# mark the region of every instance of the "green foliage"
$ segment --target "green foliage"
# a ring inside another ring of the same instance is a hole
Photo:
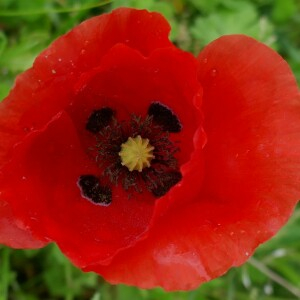
[[[290,18],[292,18],[296,11],[297,11],[296,2],[297,1],[291,0],[287,1],[275,0],[274,3],[271,16],[274,21],[278,23],[281,23],[288,22]]]
[[[295,0],[116,0],[108,5],[102,5],[111,1],[91,0],[36,0],[32,1],[14,0],[0,0],[0,100],[6,96],[16,76],[30,66],[38,53],[54,39],[88,17],[122,6],[127,6],[161,12],[171,22],[172,28],[171,39],[180,47],[196,54],[209,42],[223,34],[240,33],[250,35],[275,48],[285,57],[291,66],[298,80],[300,80],[300,2]],[[242,267],[235,268],[222,277],[205,284],[195,291],[187,292],[167,293],[160,289],[156,289],[148,291],[126,286],[110,286],[95,274],[82,272],[73,266],[60,252],[56,246],[52,245],[38,251],[11,250],[2,246],[0,250],[0,300],[7,299],[30,300],[48,299],[87,300],[218,300],[291,300],[300,298],[300,209],[298,208],[290,221],[275,238],[260,247],[256,252],[255,257]]]
[[[245,2],[241,5],[231,6],[231,9],[221,9],[206,16],[197,17],[191,29],[191,33],[194,38],[200,40],[203,46],[207,44],[222,35],[231,34],[245,34],[253,37],[271,46],[273,45],[276,39],[274,33],[274,28],[267,18],[259,16],[254,6]]]

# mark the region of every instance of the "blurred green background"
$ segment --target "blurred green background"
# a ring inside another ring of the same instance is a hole
[[[88,17],[99,14],[121,6],[127,6],[152,10],[162,12],[172,25],[171,39],[178,47],[196,54],[208,43],[223,34],[242,33],[252,36],[275,49],[288,61],[299,83],[300,80],[300,0],[115,0],[111,1],[87,0],[0,0],[0,99],[4,98],[13,84],[15,76],[30,66],[38,53],[54,39]],[[288,224],[281,230],[277,236],[257,249],[255,256],[240,268],[234,268],[222,277],[205,284],[195,291],[185,292],[167,293],[160,289],[146,290],[123,286],[112,286],[106,283],[94,273],[84,273],[72,266],[62,255],[54,244],[37,251],[13,250],[0,246],[0,299],[31,300],[63,299],[68,300],[80,299],[103,300],[140,300],[234,300],[279,300],[300,299],[300,209],[297,209]]]

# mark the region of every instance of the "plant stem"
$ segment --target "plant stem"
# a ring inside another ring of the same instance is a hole
[[[228,279],[228,283],[227,296],[227,300],[234,300],[235,298],[235,274],[233,269],[229,274]]]
[[[252,257],[248,261],[250,265],[251,265],[267,276],[275,282],[283,287],[291,293],[299,298],[300,298],[300,289],[296,287],[290,283],[282,277],[270,269],[264,264]]]
[[[109,291],[110,299],[113,300],[117,300],[118,298],[118,287],[115,285],[110,285],[109,287]]]
[[[65,277],[67,289],[65,297],[65,300],[73,300],[74,298],[72,287],[72,268],[71,264],[67,261],[65,263]]]
[[[118,298],[118,286],[116,285],[112,285],[110,284],[100,277],[99,276],[99,281],[100,287],[99,291],[101,295],[101,299],[106,300],[117,300]]]
[[[3,247],[1,250],[1,269],[0,292],[0,300],[8,300],[8,295],[10,276],[10,260],[9,262],[10,256],[10,249],[7,247]]]

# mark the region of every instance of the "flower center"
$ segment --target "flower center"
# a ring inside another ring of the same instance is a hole
[[[183,127],[178,118],[170,108],[158,102],[152,102],[145,117],[132,114],[130,120],[122,120],[120,122],[117,118],[117,111],[109,107],[102,107],[92,112],[87,121],[86,126],[87,131],[95,135],[95,145],[89,148],[90,153],[102,172],[96,175],[92,174],[85,174],[81,175],[77,183],[83,197],[97,205],[108,206],[113,200],[112,186],[120,186],[127,192],[129,198],[133,192],[141,193],[146,189],[155,197],[162,197],[175,185],[182,179],[182,175],[180,171],[178,162],[175,155],[180,150],[177,145],[179,141],[173,142],[170,138],[170,133],[175,134],[180,132]]]
[[[134,138],[129,137],[127,141],[121,145],[121,151],[118,153],[121,158],[121,164],[126,167],[131,171],[136,170],[140,172],[146,167],[150,167],[151,160],[155,157],[153,154],[154,147],[149,143],[149,139],[144,139],[139,135]]]

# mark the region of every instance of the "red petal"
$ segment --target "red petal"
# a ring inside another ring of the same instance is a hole
[[[15,87],[10,94],[0,105],[0,166],[8,159],[11,149],[15,143],[20,141],[28,132],[42,127],[57,113],[70,103],[71,97],[70,93],[72,84],[80,74],[99,65],[106,52],[117,43],[123,43],[147,56],[153,51],[158,48],[170,47],[172,45],[168,39],[168,35],[170,28],[167,22],[160,14],[126,8],[120,8],[111,13],[92,18],[84,22],[65,35],[56,40],[51,46],[38,56],[32,68],[18,76]]]
[[[205,130],[208,136],[208,142],[205,149],[206,171],[204,188],[207,196],[229,204],[243,208],[248,207],[259,209],[263,206],[272,204],[268,211],[281,211],[280,223],[287,219],[299,196],[300,166],[299,162],[300,136],[300,110],[299,93],[295,79],[287,64],[278,54],[262,44],[250,38],[239,35],[222,37],[209,45],[199,56],[199,78],[203,85],[204,95]],[[273,230],[274,233],[280,227],[279,223]]]
[[[300,110],[299,93],[293,76],[287,64],[273,51],[250,38],[242,36],[227,36],[219,39],[208,46],[199,56],[199,79],[203,85],[204,95],[205,129],[207,136],[207,144],[204,149],[205,171],[203,190],[194,203],[178,210],[169,211],[164,217],[155,221],[147,239],[119,254],[109,266],[93,265],[85,269],[98,272],[111,282],[131,284],[146,288],[161,286],[168,290],[189,289],[197,287],[201,283],[221,275],[231,267],[245,262],[259,244],[274,235],[287,220],[300,196],[299,186],[300,178]]]
[[[0,200],[1,204],[0,205],[0,244],[4,244],[10,247],[17,248],[26,248],[31,249],[36,248],[40,248],[46,245],[48,241],[42,240],[44,241],[40,240],[33,236],[30,230],[22,224],[22,222],[16,220],[15,216],[13,215],[9,204],[3,200]]]
[[[12,206],[13,210],[33,232],[43,238],[56,241],[65,253],[79,265],[84,265],[96,260],[104,261],[112,256],[117,251],[134,243],[148,226],[152,211],[152,203],[140,197],[128,200],[128,196],[123,194],[108,207],[98,206],[83,198],[77,185],[79,177],[86,174],[97,174],[98,170],[96,164],[88,159],[82,150],[72,123],[67,115],[63,113],[54,119],[40,132],[33,133],[15,149],[13,160],[4,168],[6,179],[3,184],[3,195]]]
[[[120,8],[109,14],[105,14],[88,20],[57,40],[36,59],[33,67],[18,77],[14,88],[6,99],[0,103],[0,169],[8,161],[12,154],[13,147],[23,139],[31,132],[43,128],[57,113],[70,104],[73,96],[73,84],[80,74],[98,65],[107,51],[117,43],[124,43],[145,55],[148,55],[157,48],[172,46],[168,39],[169,25],[160,14],[124,8]],[[29,243],[25,244],[10,241],[6,242],[6,231],[17,230],[21,233],[23,229],[16,228],[11,214],[6,211],[7,221],[3,218],[3,225],[9,220],[12,227],[2,227],[3,242],[20,247],[28,247]],[[24,232],[24,238],[29,237],[29,233]],[[23,240],[19,235],[18,241]]]

